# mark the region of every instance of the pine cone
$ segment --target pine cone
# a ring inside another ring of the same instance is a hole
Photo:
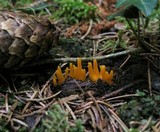
[[[58,31],[54,25],[47,19],[41,18],[37,18],[34,16],[30,16],[26,14],[18,12],[2,11],[0,11],[0,68],[7,68],[16,67],[17,65],[21,66],[26,64],[34,60],[36,60],[42,56],[48,54],[46,53],[50,50],[51,46],[55,46],[58,39]]]

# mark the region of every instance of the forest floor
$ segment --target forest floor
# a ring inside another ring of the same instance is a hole
[[[102,2],[102,6],[98,6],[98,1],[94,3],[101,12],[98,16],[98,20],[81,21],[73,24],[66,24],[62,21],[55,21],[56,26],[60,29],[60,34],[59,41],[56,47],[53,47],[50,51],[52,58],[46,63],[41,65],[36,62],[16,70],[10,71],[5,70],[0,75],[0,131],[41,131],[60,132],[64,131],[81,132],[98,132],[96,131],[105,132],[135,132],[144,131],[149,132],[151,131],[156,132],[160,132],[160,53],[149,52],[138,46],[138,41],[131,30],[128,27],[124,19],[120,19],[111,21],[106,20],[107,16],[116,11],[115,6],[115,1],[106,1],[108,0]],[[81,81],[71,78],[66,79],[64,83],[58,87],[53,86],[53,79],[57,66],[60,65],[63,72],[70,62],[76,64],[77,58],[82,58],[82,62],[83,68],[87,69],[87,63],[95,59],[97,60],[99,65],[105,65],[108,71],[113,70],[114,74],[113,83],[110,85],[104,82],[100,78],[97,82],[92,82],[87,75],[86,81]],[[154,40],[159,41],[160,36],[152,33],[146,36],[146,39],[150,42]]]

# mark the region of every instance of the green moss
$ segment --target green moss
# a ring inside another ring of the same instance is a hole
[[[96,7],[92,5],[89,5],[84,2],[82,1],[84,0],[55,0],[56,4],[57,2],[58,11],[57,8],[55,14],[54,12],[54,17],[59,18],[57,19],[64,18],[65,23],[74,23],[79,22],[83,20],[85,20],[94,19],[95,17]]]
[[[68,117],[67,113],[63,110],[61,108],[59,105],[53,105],[52,109],[48,110],[46,114],[46,116],[42,121],[42,125],[40,126],[36,129],[35,128],[35,132],[62,132],[66,131],[71,132],[83,132],[84,130],[84,128],[81,121],[80,120],[76,120],[76,121],[72,123],[76,125],[73,126],[70,126],[70,125],[67,119]]]
[[[127,103],[123,105],[118,109],[119,115],[124,122],[128,125],[130,124],[128,123],[132,121],[136,121],[143,122],[145,120],[147,120],[151,115],[153,118],[153,120],[158,119],[156,118],[160,116],[160,110],[159,103],[158,103],[160,100],[160,95],[155,95],[152,97],[151,97],[148,95],[143,94],[143,96],[142,97],[134,98]],[[154,107],[154,111],[153,109]]]
[[[8,125],[6,121],[0,117],[0,132],[9,132],[9,130]]]

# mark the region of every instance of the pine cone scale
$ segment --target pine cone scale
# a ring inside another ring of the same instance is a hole
[[[0,33],[0,49],[3,53],[8,54],[8,49],[13,41],[12,37],[9,35],[10,34],[5,31],[3,29]]]
[[[18,27],[15,31],[15,37],[17,37],[23,39],[25,39],[23,40],[27,43],[25,44],[31,45],[32,44],[30,40],[31,34],[32,34],[32,30],[29,28],[31,27],[29,27],[25,24],[20,24],[22,25]]]

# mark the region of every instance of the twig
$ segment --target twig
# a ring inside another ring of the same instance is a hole
[[[28,125],[24,122],[15,118],[12,118],[11,120],[22,125],[26,127],[28,127]]]
[[[44,91],[45,89],[49,84],[53,78],[54,74],[54,72],[52,75],[42,88],[40,92],[40,96]]]
[[[120,57],[124,55],[138,53],[140,53],[144,51],[142,48],[132,48],[134,47],[130,48],[127,50],[115,53],[112,53],[107,55],[92,57],[82,57],[82,60],[85,61],[90,61],[94,59],[100,60],[113,58]],[[58,62],[76,62],[79,57],[74,57],[76,58],[71,57],[69,58],[60,58],[48,59],[37,62],[30,64],[26,65],[28,66],[23,66],[23,68],[25,68],[35,66],[46,64]],[[22,67],[19,67],[16,69],[20,68]],[[43,88],[45,88],[44,86]]]
[[[21,98],[27,101],[36,101],[36,102],[48,100],[55,97],[56,96],[62,92],[60,91],[58,92],[57,93],[45,98],[36,99],[32,98],[32,97],[28,99],[29,98]]]
[[[85,103],[78,107],[74,113],[76,113],[76,114],[82,111],[86,110],[90,108],[92,103],[94,102],[92,101]]]
[[[116,114],[112,109],[108,108],[108,109],[111,113],[113,118],[118,122],[125,132],[129,132],[129,129],[128,128],[123,122]]]
[[[156,123],[155,127],[158,128],[158,126],[160,130],[160,120]]]
[[[94,59],[101,60],[105,59],[114,58],[129,54],[135,53],[139,53],[143,51],[143,49],[141,48],[130,48],[130,49],[123,51],[115,53],[112,53],[107,55],[94,57],[82,57],[82,60],[85,61],[89,61]],[[56,62],[76,62],[77,60],[77,58],[56,58],[54,59],[47,61],[51,63]]]
[[[13,122],[13,121],[18,123],[26,127],[28,127],[28,125],[24,122],[21,121],[15,118],[13,118],[9,121]],[[10,118],[8,115],[2,114],[1,113],[1,117]]]
[[[25,106],[22,111],[22,114],[24,114],[24,113],[28,107],[31,103],[32,102],[28,102]],[[39,91],[34,91],[33,96],[32,94],[31,99],[35,98],[37,96],[38,92]]]
[[[126,89],[138,84],[139,83],[143,82],[145,80],[139,80],[135,81],[125,86],[124,86],[117,90],[103,96],[102,99],[108,98],[112,96],[119,94],[118,93],[123,91],[126,90]]]
[[[66,97],[59,99],[63,102],[70,102],[70,101],[78,99],[79,95],[77,94],[75,95],[70,95]]]
[[[9,112],[9,107],[8,103],[9,99],[8,98],[8,94],[6,94],[5,98],[5,102],[6,112]]]
[[[99,112],[99,114],[102,122],[104,120],[103,117],[102,111],[101,110],[96,100],[92,95],[91,92],[87,92],[88,94],[92,99],[95,104],[97,109]],[[99,125],[102,126],[102,124]],[[101,122],[100,121],[100,123],[101,123]]]
[[[106,106],[108,109],[108,107],[112,109],[113,109],[113,103],[112,105],[108,103],[105,101],[106,102],[98,100],[97,99],[97,103],[102,105],[102,104]]]
[[[150,116],[146,124],[141,131],[142,131],[142,132],[146,130],[150,123],[152,119],[152,116]]]
[[[119,68],[120,69],[126,64],[131,57],[131,55],[128,55],[127,59],[123,62]]]
[[[93,105],[92,104],[91,109],[93,112],[96,124],[95,124],[97,129],[99,132],[103,132],[102,122],[101,117],[97,108],[95,108],[97,107]]]
[[[100,39],[106,37],[108,38],[112,38],[114,36],[116,39],[117,37],[117,33],[115,32],[107,32],[105,33],[99,34],[92,37],[92,39]],[[107,36],[108,35],[110,36]]]
[[[98,46],[98,45],[99,44],[95,43],[93,45],[93,57],[97,56],[97,51],[96,53]]]
[[[158,70],[160,70],[160,67],[155,64],[153,60],[148,57],[145,58]]]
[[[22,118],[29,117],[27,116],[32,116],[36,114],[44,114],[45,113],[47,108],[51,106],[55,101],[56,100],[53,100],[47,104],[46,105],[46,106],[41,108],[41,109],[34,111],[30,113],[21,115]]]
[[[64,101],[63,102],[63,103],[68,110],[68,113],[70,113],[73,119],[76,120],[77,119],[73,111],[68,104]]]
[[[34,125],[31,129],[30,132],[33,132],[34,130],[41,120],[43,116],[44,115],[40,115],[40,116],[36,118],[36,121]]]
[[[149,42],[144,41],[143,44],[147,46],[151,49],[155,50],[156,52],[160,53],[160,49],[156,48],[154,45],[147,43]]]
[[[119,36],[115,35],[111,35],[113,36],[106,36],[103,38],[97,41],[97,45],[98,44],[103,41],[110,39],[115,39]]]
[[[89,27],[87,31],[81,38],[82,41],[90,32],[93,24],[93,20],[91,18]]]
[[[158,53],[142,53],[139,55],[146,56],[151,56],[149,55],[154,56],[160,56],[160,54]]]
[[[93,112],[92,113],[91,109],[88,109],[87,112],[90,116],[92,124],[91,124],[94,130],[94,132],[96,132],[96,124]]]
[[[151,75],[150,66],[150,62],[149,61],[147,62],[148,72],[147,70],[148,74],[148,85],[150,96],[152,96],[152,88],[151,84],[152,86],[151,81]]]
[[[116,132],[116,129],[118,129],[118,126],[113,118],[106,107],[101,105],[100,106],[108,117],[109,117],[111,126],[114,132]]]
[[[112,98],[106,99],[108,101],[116,99],[119,99],[129,97],[138,97],[142,95],[132,94],[127,94],[129,95],[125,95],[117,96]]]

